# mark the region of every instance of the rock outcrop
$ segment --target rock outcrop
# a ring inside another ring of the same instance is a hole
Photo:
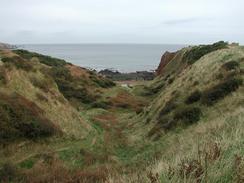
[[[103,70],[99,71],[99,75],[100,74],[112,80],[117,81],[124,81],[141,80],[153,80],[155,77],[155,72],[151,71],[141,71],[126,73],[120,73],[120,72],[115,70],[115,71],[108,69]]]
[[[156,68],[156,73],[157,75],[161,75],[162,74],[165,67],[175,56],[177,53],[178,52],[170,52],[166,51],[161,58],[161,61],[157,69]]]

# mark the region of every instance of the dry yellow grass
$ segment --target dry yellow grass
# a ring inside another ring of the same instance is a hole
[[[0,91],[6,93],[16,92],[33,101],[45,111],[45,115],[65,132],[64,139],[51,139],[37,143],[28,141],[21,143],[16,142],[10,145],[5,149],[0,151],[0,155],[7,156],[0,160],[0,164],[7,160],[18,164],[45,153],[54,155],[58,160],[51,166],[45,166],[39,158],[33,168],[28,171],[29,179],[34,183],[37,179],[52,182],[71,182],[75,176],[77,182],[83,182],[82,178],[87,176],[93,180],[109,183],[126,183],[143,182],[147,183],[207,182],[219,182],[224,183],[244,181],[244,122],[244,87],[242,86],[237,90],[210,107],[201,105],[202,115],[199,122],[184,128],[179,127],[167,133],[163,132],[161,137],[157,141],[153,141],[147,137],[148,132],[155,124],[162,109],[172,97],[178,96],[178,102],[184,104],[185,98],[197,88],[202,91],[220,82],[218,75],[223,64],[232,60],[238,60],[244,57],[244,48],[233,46],[228,49],[219,50],[206,55],[191,66],[182,68],[174,77],[174,82],[163,81],[164,76],[152,82],[152,86],[159,82],[165,82],[163,88],[156,95],[145,97],[145,101],[153,100],[142,112],[138,110],[138,115],[132,110],[141,105],[140,97],[133,96],[133,91],[124,89],[118,86],[109,90],[103,89],[104,93],[102,99],[109,100],[114,104],[110,111],[103,109],[90,109],[82,112],[83,117],[59,92],[55,83],[50,82],[47,77],[38,69],[45,67],[35,61],[37,71],[30,72],[14,69],[8,71],[8,82]],[[183,54],[180,54],[175,61],[167,65],[170,73],[181,65],[180,60]],[[35,86],[34,81],[50,84],[48,90]],[[75,165],[81,166],[82,163],[87,165],[86,170],[79,171]],[[78,76],[82,74],[75,68],[70,68],[74,75]],[[81,160],[84,152],[88,152],[85,157]],[[239,76],[243,77],[240,70]],[[70,166],[75,169],[70,170]]]
[[[34,72],[28,72],[14,68],[12,68],[7,70],[7,79],[8,81],[5,86],[0,88],[1,92],[9,94],[13,93],[17,93],[25,97],[31,101],[35,101],[38,106],[45,111],[45,116],[51,120],[55,125],[59,126],[66,135],[71,136],[78,138],[84,138],[92,128],[89,125],[82,117],[79,113],[63,96],[59,91],[55,83],[51,81],[48,77],[38,70]],[[32,80],[34,79],[41,82],[45,81],[47,85],[48,91],[45,91],[33,85]],[[36,63],[36,68],[44,68],[38,63]],[[42,96],[43,100],[40,99],[40,96]]]

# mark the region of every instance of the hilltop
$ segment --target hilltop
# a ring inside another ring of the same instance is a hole
[[[151,81],[141,81],[130,87],[124,87],[96,72],[74,65],[63,60],[23,50],[0,50],[0,116],[2,120],[0,124],[0,142],[1,146],[0,155],[0,182],[123,182],[152,182],[242,182],[244,178],[244,159],[243,155],[244,133],[243,119],[244,115],[244,91],[243,84],[244,62],[244,47],[223,42],[219,42],[211,45],[201,45],[184,48],[174,53],[165,52],[156,72],[157,76]]]

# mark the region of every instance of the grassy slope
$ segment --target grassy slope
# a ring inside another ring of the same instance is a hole
[[[138,161],[142,169],[133,170],[132,176],[120,176],[110,180],[120,179],[125,182],[131,182],[135,181],[144,182],[193,182],[197,181],[220,182],[231,182],[243,180],[243,160],[244,128],[243,124],[244,104],[244,88],[240,87],[237,91],[229,95],[212,106],[208,107],[197,103],[192,105],[200,107],[202,111],[202,115],[199,122],[189,127],[177,127],[173,130],[166,132],[163,130],[158,130],[156,134],[161,134],[155,141],[147,137],[148,132],[153,128],[158,121],[159,114],[162,109],[170,99],[175,98],[175,93],[177,93],[177,103],[184,106],[185,98],[192,92],[198,89],[202,91],[222,81],[217,78],[223,64],[233,60],[239,61],[242,72],[244,67],[243,56],[244,58],[244,47],[229,47],[231,48],[216,51],[208,54],[203,57],[190,67],[180,67],[181,60],[176,58],[172,63],[165,68],[166,74],[156,79],[151,85],[152,87],[159,82],[163,82],[164,86],[148,108],[145,109],[143,113],[131,120],[131,128],[127,132],[135,153],[130,158],[131,164],[135,163],[138,167]],[[172,84],[168,84],[169,79],[165,79],[168,73],[172,73],[170,70],[175,70],[171,75],[175,78]],[[176,67],[181,68],[186,68],[178,72]],[[146,171],[142,168],[145,167]]]
[[[14,68],[16,67],[6,68],[5,66],[1,66],[6,70],[7,82],[6,84],[1,84],[0,91],[7,94],[17,93],[23,96],[27,99],[36,103],[40,108],[44,110],[46,117],[50,119],[54,124],[60,127],[62,131],[68,135],[77,137],[81,138],[86,136],[87,131],[91,129],[76,110],[69,103],[62,95],[59,91],[56,84],[52,80],[50,83],[51,78],[45,75],[41,71],[41,69],[48,69],[46,66],[42,65],[37,62],[31,64],[34,65],[35,71],[26,72],[25,70],[19,69]],[[48,92],[38,87],[33,84],[33,80],[42,82],[48,84],[49,90]],[[13,53],[5,55],[5,51],[1,54],[5,56],[10,55],[11,57]],[[41,99],[37,96],[44,96],[45,99]]]
[[[154,137],[148,138],[148,133],[157,123],[160,112],[167,102],[177,94],[177,103],[184,106],[185,99],[189,94],[197,89],[204,90],[220,82],[222,78],[219,78],[220,68],[223,64],[232,60],[238,60],[243,73],[244,62],[239,59],[244,57],[244,47],[231,47],[229,48],[209,53],[192,65],[187,67],[182,61],[185,51],[191,48],[183,49],[175,59],[165,69],[165,74],[146,84],[136,86],[132,89],[126,89],[121,87],[105,88],[94,87],[88,76],[89,92],[99,91],[101,97],[95,100],[100,104],[92,105],[84,104],[77,106],[76,102],[65,99],[59,91],[56,84],[51,85],[52,95],[41,90],[31,83],[31,78],[46,79],[41,71],[27,72],[15,69],[8,73],[12,79],[1,90],[7,93],[16,91],[37,104],[54,123],[60,125],[61,129],[68,133],[62,138],[51,138],[47,140],[15,142],[0,151],[1,155],[0,163],[11,162],[17,165],[27,178],[27,182],[43,181],[54,182],[69,182],[78,178],[81,182],[103,182],[106,178],[108,182],[194,182],[198,181],[219,182],[231,182],[240,180],[242,175],[244,134],[243,117],[244,91],[243,86],[214,105],[207,107],[198,102],[193,105],[201,108],[202,115],[198,123],[185,127],[179,126],[165,133],[163,129],[158,130]],[[40,101],[36,96],[36,92],[40,93],[48,98],[48,102]],[[141,108],[149,102],[151,103],[141,112]],[[43,67],[45,66],[36,62],[35,67]],[[73,68],[75,76],[77,75],[76,68]],[[175,114],[173,109],[169,115]],[[13,55],[13,53],[1,53],[6,54]]]
[[[16,165],[21,173],[21,176],[11,175],[12,171],[8,172],[12,178],[16,178],[27,177],[27,182],[39,181],[44,180],[49,182],[55,173],[49,170],[57,168],[61,171],[68,171],[75,168],[81,174],[88,174],[81,177],[81,180],[88,178],[92,183],[94,179],[101,180],[104,176],[102,172],[94,170],[104,169],[103,166],[120,166],[119,160],[116,149],[124,145],[126,140],[122,133],[122,129],[124,125],[121,121],[126,120],[128,115],[135,114],[135,110],[139,110],[143,107],[144,103],[141,98],[134,97],[129,90],[122,87],[112,87],[112,82],[88,70],[67,64],[63,64],[57,67],[58,72],[68,68],[70,72],[68,83],[73,85],[75,89],[83,86],[91,97],[95,96],[94,101],[82,103],[79,98],[65,98],[60,90],[52,73],[56,67],[51,64],[52,58],[48,57],[48,65],[46,65],[46,57],[22,51],[18,54],[6,50],[0,52],[1,57],[5,63],[1,62],[1,74],[3,75],[1,83],[0,91],[7,94],[16,93],[33,102],[43,110],[46,117],[61,129],[64,134],[60,137],[47,138],[34,141],[20,139],[9,144],[0,150],[1,155],[0,164],[13,164],[14,168]],[[59,174],[64,182],[68,175],[64,174]],[[81,97],[78,93],[73,93],[71,89],[66,91],[76,96]],[[46,162],[47,157],[53,159],[54,163]],[[17,58],[21,58],[21,63],[13,63]],[[38,175],[32,175],[36,172],[47,171]],[[27,62],[26,67],[22,67],[23,62]],[[0,170],[0,180],[6,176],[2,176]],[[5,57],[10,58],[6,61]],[[65,76],[68,75],[65,70]]]

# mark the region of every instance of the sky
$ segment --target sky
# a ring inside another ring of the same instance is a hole
[[[0,0],[0,42],[5,42],[15,44],[27,44],[34,43],[38,44],[53,43],[135,43],[170,44],[203,44],[215,42],[221,40],[232,42],[238,42],[244,45],[244,13],[243,9],[244,5],[244,0],[146,0]]]

